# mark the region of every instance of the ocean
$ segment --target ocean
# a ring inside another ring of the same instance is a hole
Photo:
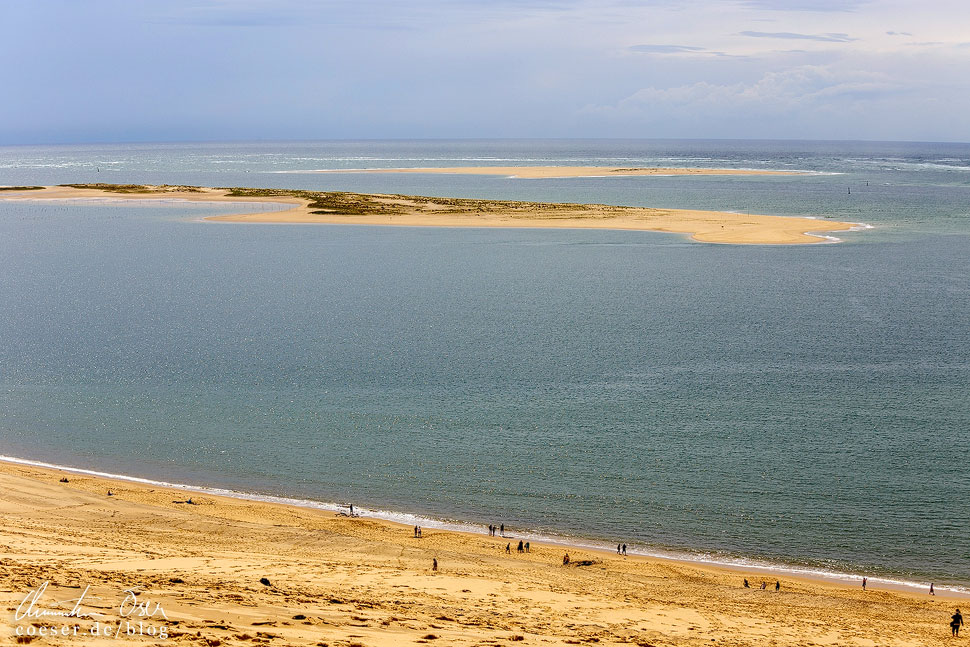
[[[218,223],[202,217],[265,207],[159,202],[0,201],[0,456],[333,508],[350,501],[368,514],[431,526],[476,529],[499,522],[530,538],[609,547],[621,542],[644,554],[970,588],[970,470],[970,145],[866,142],[572,141],[446,141],[209,143],[0,148],[0,185],[99,182],[271,187],[725,210],[851,220],[874,228],[838,234],[841,243],[804,246],[732,246],[695,243],[680,235],[633,231],[387,227]],[[566,165],[712,167],[809,171],[797,176],[623,177],[526,180],[487,176],[304,173],[315,168]]]

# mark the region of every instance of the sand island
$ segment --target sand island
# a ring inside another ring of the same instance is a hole
[[[134,200],[163,198],[207,202],[266,202],[292,204],[287,210],[208,217],[209,221],[263,223],[382,225],[457,227],[580,228],[654,231],[687,234],[695,241],[736,244],[807,244],[833,240],[818,233],[855,230],[861,226],[857,223],[795,217],[711,211],[581,204],[451,198],[278,189],[222,188],[158,185],[74,184],[50,187],[18,187],[2,193],[6,198],[25,199],[121,198]]]
[[[78,624],[88,632],[95,619],[41,618],[14,621],[15,611],[30,591],[50,582],[39,607],[85,595],[81,610],[102,613],[99,622],[117,625],[126,588],[166,614],[144,619],[144,625],[167,626],[166,641],[134,639],[135,644],[340,646],[390,647],[418,644],[455,645],[638,645],[642,647],[775,645],[872,647],[938,645],[949,638],[949,616],[964,602],[940,590],[936,596],[887,590],[872,583],[866,592],[857,583],[835,584],[761,572],[723,569],[696,564],[532,542],[529,553],[518,553],[516,529],[507,529],[506,537],[425,529],[419,539],[410,527],[327,511],[210,495],[0,461],[0,519],[4,552],[0,561],[0,600],[7,612],[3,640],[13,644],[16,626]],[[103,645],[107,639],[79,636],[35,644]]]
[[[705,175],[798,175],[806,172],[791,171],[732,169],[696,168],[626,167],[569,166],[462,166],[452,167],[337,169],[324,169],[301,171],[286,171],[290,173],[403,173],[497,175],[521,179],[548,179],[559,178],[606,177]]]

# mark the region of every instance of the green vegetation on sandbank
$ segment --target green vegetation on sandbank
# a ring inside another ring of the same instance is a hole
[[[433,212],[440,215],[448,214],[513,212],[517,213],[532,212],[537,210],[561,212],[585,211],[590,205],[559,203],[543,203],[501,200],[488,200],[416,196],[392,194],[364,194],[348,192],[332,192],[290,189],[277,189],[238,187],[217,187],[216,190],[225,191],[226,197],[249,198],[294,198],[307,200],[310,213],[332,215],[396,215],[416,212]],[[80,189],[89,189],[124,194],[159,194],[179,192],[204,193],[203,187],[180,185],[94,184],[66,184],[61,186]],[[622,207],[595,205],[603,209],[620,211]]]
[[[126,184],[92,183],[86,184],[64,184],[59,186],[81,189],[101,190],[106,192],[130,194],[146,194],[180,192],[195,192],[200,193],[204,191],[201,187],[182,185],[148,185]]]

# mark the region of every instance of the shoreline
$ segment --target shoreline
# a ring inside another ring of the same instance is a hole
[[[4,465],[14,465],[41,470],[81,475],[93,478],[194,493],[257,503],[339,514],[346,506],[337,503],[240,491],[226,488],[179,483],[49,463],[0,454],[0,474]],[[798,579],[817,584],[851,588],[858,588],[863,575],[781,563],[765,562],[742,557],[721,559],[693,557],[688,552],[639,550],[633,546],[628,552],[629,557],[666,562],[701,568],[711,568],[740,577],[755,574]],[[418,514],[355,506],[358,516],[403,528],[417,525],[444,532],[487,537],[487,526],[471,522],[439,519]],[[568,550],[579,550],[611,555],[615,552],[606,539],[584,538],[526,529],[517,529],[517,534],[504,537],[532,541],[535,545]],[[919,596],[927,590],[929,584],[884,576],[867,576],[870,590],[890,591]],[[955,585],[935,586],[939,598],[970,599],[970,587]]]
[[[633,230],[685,234],[697,242],[732,244],[816,244],[841,242],[829,232],[852,231],[871,227],[865,224],[811,218],[740,213],[588,204],[550,203],[334,192],[241,188],[229,189],[128,185],[66,185],[30,191],[11,191],[0,196],[0,200],[61,200],[90,198],[132,200],[185,200],[191,202],[252,202],[293,205],[287,210],[205,217],[206,221],[221,222],[284,224],[334,224],[407,226]]]
[[[780,645],[927,647],[949,637],[949,618],[960,599],[838,584],[782,575],[777,589],[760,573],[589,550],[567,548],[539,543],[520,553],[511,539],[428,529],[417,538],[409,526],[368,518],[209,494],[186,496],[187,491],[0,462],[0,512],[4,558],[0,562],[0,600],[7,609],[7,635],[77,627],[71,644],[98,645],[111,634],[89,635],[97,628],[153,645],[163,629],[174,644],[233,645],[273,644],[384,647],[428,642],[465,647],[516,642],[525,646],[587,644],[615,645],[635,643],[652,647],[773,644]],[[126,620],[125,600],[135,596],[152,617]],[[23,607],[43,594],[37,607],[51,615],[24,618]],[[72,606],[99,616],[63,617]]]

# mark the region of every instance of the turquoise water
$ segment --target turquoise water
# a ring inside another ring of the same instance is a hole
[[[225,206],[0,202],[0,454],[97,470],[323,502],[345,502],[398,517],[407,513],[474,524],[502,523],[535,535],[629,544],[638,550],[770,563],[966,586],[970,583],[970,484],[964,455],[970,438],[970,199],[970,145],[657,142],[366,142],[0,149],[0,184],[102,181],[298,187],[729,209],[846,218],[877,227],[842,235],[844,244],[801,247],[704,245],[668,233],[247,225],[199,221]],[[817,174],[797,177],[639,178],[532,180],[454,176],[321,175],[290,172],[329,167],[512,164],[518,163],[800,168]]]

